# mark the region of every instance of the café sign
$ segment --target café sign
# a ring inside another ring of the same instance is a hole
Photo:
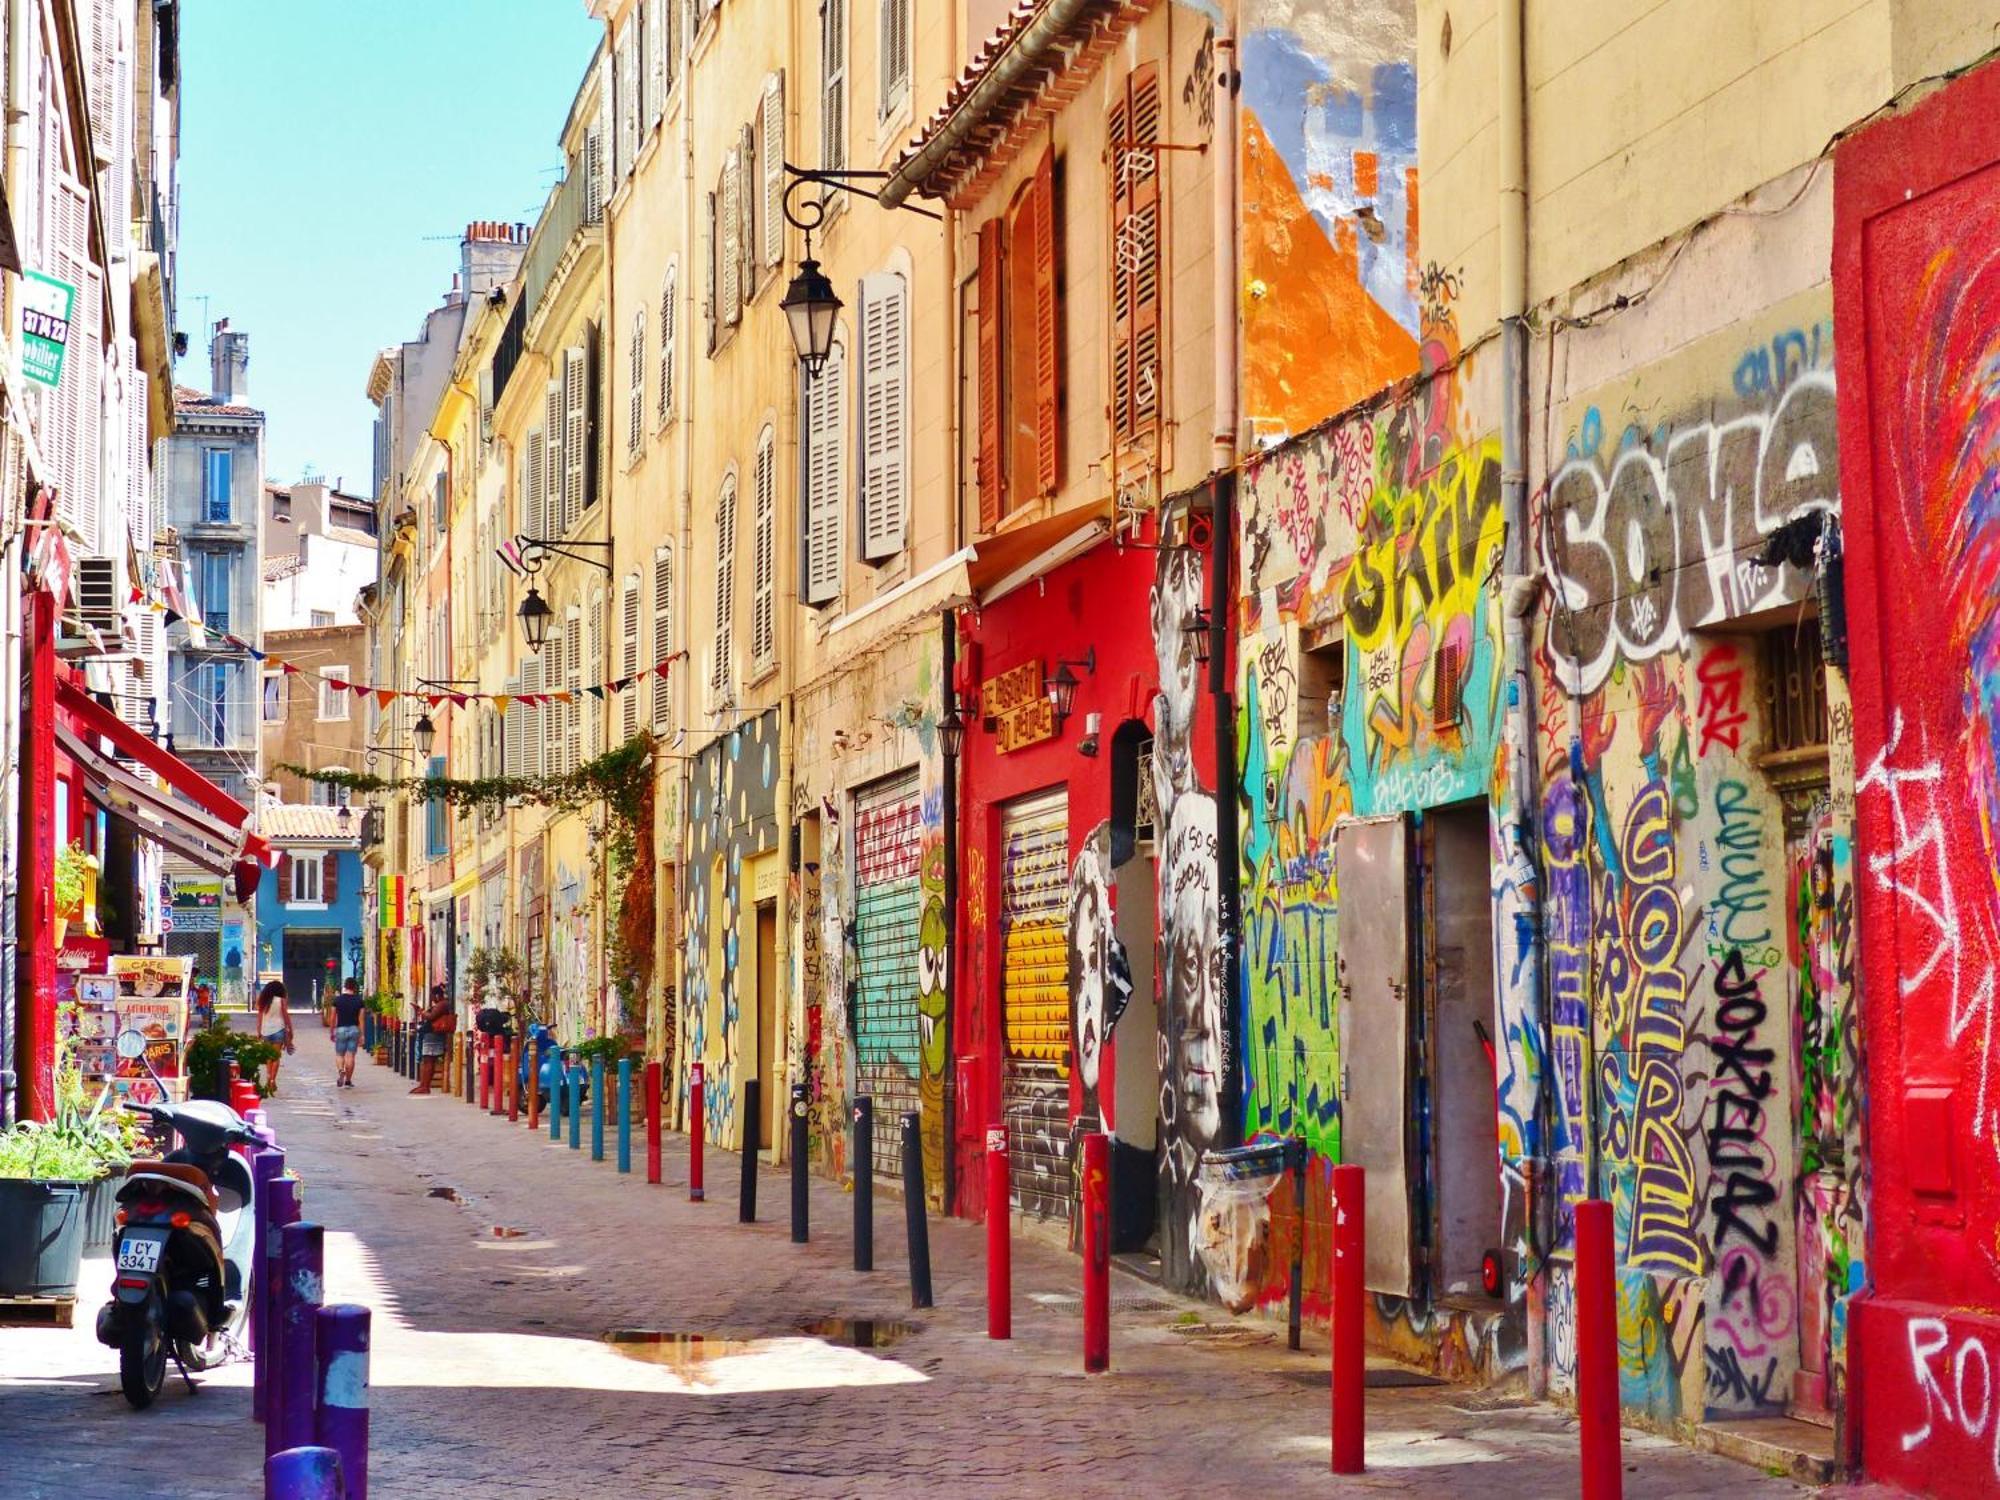
[[[1056,737],[1056,728],[1053,707],[1044,688],[1043,665],[1033,659],[985,681],[981,688],[981,706],[985,715],[993,719],[996,748],[1003,754]]]

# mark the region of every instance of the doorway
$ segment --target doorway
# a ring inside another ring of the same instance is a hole
[[[784,1103],[779,1096],[784,1091],[780,1065],[778,994],[775,957],[777,924],[775,901],[763,901],[756,905],[756,1032],[757,1064],[756,1075],[760,1081],[759,1124],[761,1146],[775,1158],[780,1142],[780,1127],[786,1116]]]
[[[339,931],[309,931],[287,930],[284,935],[282,975],[291,1008],[317,1010],[331,998],[340,978],[342,939]]]

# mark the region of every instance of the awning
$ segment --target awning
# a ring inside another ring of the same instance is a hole
[[[968,568],[970,582],[982,603],[990,603],[1046,573],[1112,534],[1107,503],[1094,503],[1071,508],[998,533],[975,544],[975,555]]]

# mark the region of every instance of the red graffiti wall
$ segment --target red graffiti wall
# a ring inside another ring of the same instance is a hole
[[[2000,1209],[2000,1049],[1994,1045],[2000,954],[2000,270],[2000,68],[1988,67],[1845,142],[1836,156],[1836,344],[1857,770],[1857,856],[1872,1208],[1868,1295],[1855,1303],[1853,1341],[1863,1457],[1870,1473],[1937,1495],[1994,1495],[2000,1481]]]

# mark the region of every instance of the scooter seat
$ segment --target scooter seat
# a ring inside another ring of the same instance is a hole
[[[210,1214],[216,1213],[219,1206],[218,1195],[207,1173],[200,1168],[191,1164],[153,1159],[140,1159],[132,1162],[126,1171],[126,1186],[150,1181],[177,1191],[192,1193],[202,1200]]]

